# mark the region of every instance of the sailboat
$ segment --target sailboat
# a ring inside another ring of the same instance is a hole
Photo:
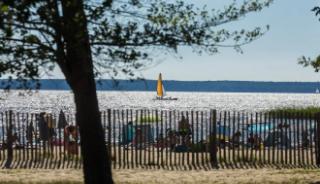
[[[164,88],[162,80],[162,74],[160,73],[158,78],[157,85],[157,93],[156,100],[177,100],[177,98],[166,96],[165,88]]]
[[[315,93],[319,94],[320,92],[318,87],[315,92]]]

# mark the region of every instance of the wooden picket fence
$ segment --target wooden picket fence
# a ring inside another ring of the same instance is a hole
[[[105,133],[105,139],[113,168],[146,168],[187,169],[239,168],[278,167],[302,167],[315,168],[320,166],[320,136],[319,115],[307,114],[248,112],[236,112],[209,110],[196,111],[133,109],[109,109],[100,113]],[[46,169],[69,168],[82,168],[82,160],[80,152],[80,139],[75,121],[74,114],[65,114],[61,110],[60,114],[26,113],[9,111],[0,113],[0,168],[42,168]]]

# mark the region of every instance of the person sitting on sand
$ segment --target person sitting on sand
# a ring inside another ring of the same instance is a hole
[[[167,147],[171,148],[170,149],[170,150],[174,150],[175,147],[177,143],[177,135],[175,131],[170,129],[167,129],[165,138],[164,136],[161,132],[159,135],[157,139],[156,138],[156,142],[155,146],[160,148],[163,149]]]
[[[232,142],[232,146],[233,148],[241,146],[240,145],[240,141],[241,133],[242,132],[238,131],[232,136],[231,140]]]
[[[260,150],[261,148],[262,142],[262,138],[256,134],[254,136],[254,141],[253,148],[257,150]]]
[[[177,143],[177,135],[176,131],[168,129],[167,132],[167,139],[166,137],[167,146],[171,147],[170,148],[170,150],[174,150],[175,147]]]
[[[158,137],[156,139],[156,147],[158,147],[162,149],[166,147],[166,144],[165,139],[162,133],[160,133]]]
[[[17,132],[15,132],[12,136],[12,142],[13,148],[14,148],[18,149],[22,147],[20,143],[19,138]]]
[[[250,134],[247,140],[249,147],[253,148],[254,146],[254,142],[255,142],[253,134],[254,133],[250,133]]]
[[[146,135],[144,135],[142,130],[141,128],[137,128],[135,134],[133,141],[132,140],[133,145],[134,145],[139,149],[144,149],[146,147],[147,139]]]
[[[302,133],[302,147],[306,148],[309,147],[310,142],[309,138],[308,133],[305,129]]]
[[[183,115],[182,118],[178,123],[178,133],[182,140],[182,145],[190,145],[191,143],[191,134],[192,134],[190,125],[188,119],[186,119]]]
[[[286,123],[282,123],[282,122],[278,124],[278,129],[282,130],[280,129],[286,129],[290,127],[290,125]]]

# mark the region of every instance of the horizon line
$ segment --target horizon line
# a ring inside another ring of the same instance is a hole
[[[272,83],[270,82],[277,83],[320,83],[320,81],[282,81],[256,80],[182,80],[168,79],[162,81],[167,81],[184,82],[267,82]],[[152,81],[158,81],[155,79],[95,79],[95,81],[103,80],[116,81],[145,81],[143,80]],[[59,78],[52,79],[46,78],[42,78],[44,79],[37,79],[40,80],[63,80],[65,81],[67,79]],[[10,80],[8,79],[0,79],[1,80]],[[15,80],[17,79],[13,79],[11,80]]]

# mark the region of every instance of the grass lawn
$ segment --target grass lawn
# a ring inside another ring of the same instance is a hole
[[[225,170],[225,169],[206,171],[202,170],[198,171],[178,171],[156,170],[143,170],[138,169],[134,170],[114,170],[114,179],[116,183],[131,184],[169,184],[173,183],[190,184],[196,183],[197,184],[205,183],[224,184],[282,184],[320,184],[320,169],[283,169],[279,170],[271,169],[247,169]],[[55,184],[82,184],[82,174],[81,170],[35,170],[37,169],[29,170],[24,170],[20,169],[18,170],[0,170],[0,183],[7,184],[34,183],[38,184],[42,183]]]
[[[319,113],[320,111],[320,107],[311,106],[309,107],[295,107],[279,108],[268,111],[268,113],[275,115],[282,116],[285,118],[294,118],[298,116],[307,116],[316,117],[317,113]]]

